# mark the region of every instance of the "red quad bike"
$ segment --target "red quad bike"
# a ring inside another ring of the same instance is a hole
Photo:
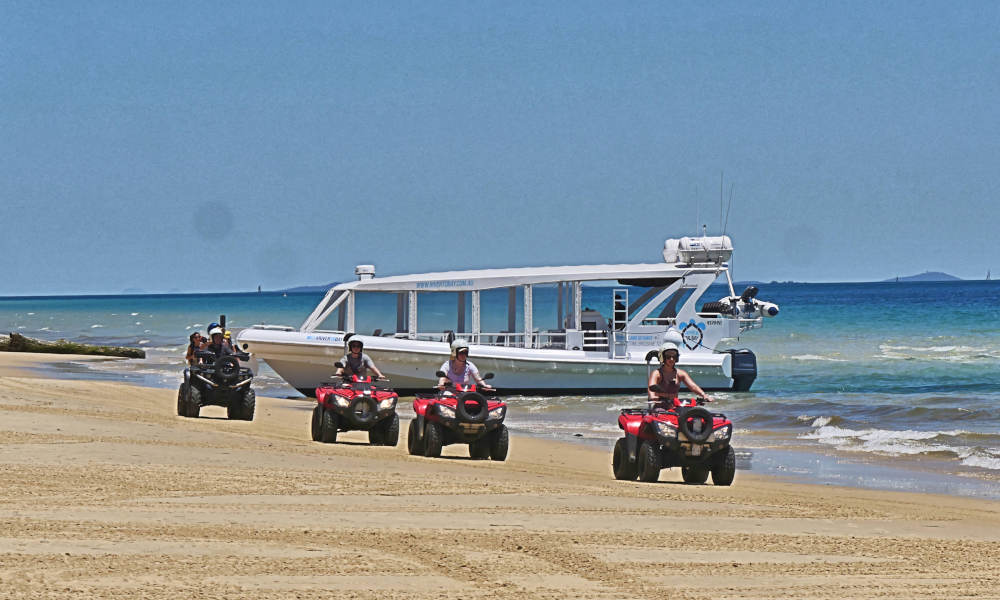
[[[423,455],[429,457],[440,457],[443,446],[457,443],[468,444],[470,456],[475,459],[505,460],[508,452],[509,442],[508,430],[503,423],[506,413],[506,404],[495,397],[488,398],[476,390],[476,385],[452,385],[434,394],[416,394],[413,406],[417,418],[410,422],[408,432],[408,450],[411,455]],[[493,373],[486,373],[482,379],[492,379]],[[445,377],[444,372],[438,372],[437,377]]]
[[[327,443],[336,442],[338,431],[364,430],[368,431],[370,445],[397,446],[399,435],[399,420],[396,411],[398,396],[393,390],[376,386],[370,376],[360,378],[353,374],[350,378],[344,377],[341,383],[315,388],[317,404],[313,412],[311,426],[312,440]]]
[[[685,483],[705,483],[710,472],[714,485],[730,486],[735,476],[735,453],[730,443],[733,426],[724,414],[710,412],[694,399],[684,401],[674,398],[672,407],[667,410],[622,409],[617,424],[626,434],[615,443],[612,463],[615,479],[657,482],[661,469],[679,466]],[[650,391],[663,392],[659,385],[650,386]]]

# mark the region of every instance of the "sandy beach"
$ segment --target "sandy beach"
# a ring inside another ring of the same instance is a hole
[[[208,407],[196,421],[175,416],[175,391],[107,382],[43,379],[26,368],[66,356],[3,354],[0,365],[0,598],[629,598],[1000,598],[1000,504],[978,499],[791,484],[740,472],[732,488],[679,484],[679,475],[666,470],[659,484],[614,481],[607,451],[512,435],[510,459],[504,463],[468,460],[465,446],[447,446],[442,460],[407,456],[403,439],[397,448],[368,447],[363,433],[342,434],[343,443],[324,445],[308,440],[309,404],[299,400],[258,397],[257,418],[252,423],[227,421],[222,408]]]

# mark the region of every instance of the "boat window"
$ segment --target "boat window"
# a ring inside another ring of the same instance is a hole
[[[534,332],[533,341],[533,346],[540,348],[555,349],[564,349],[566,345],[566,331],[567,325],[572,319],[572,283],[562,284],[560,291],[560,284],[555,283],[549,284],[537,284],[532,286],[532,327]]]
[[[397,294],[386,292],[355,292],[355,332],[365,335],[373,335],[379,329],[378,335],[394,334],[394,325],[397,315]],[[318,330],[343,330],[344,326],[341,314],[346,314],[346,302],[319,325]]]
[[[461,337],[472,330],[471,292],[422,292],[418,295],[417,306],[417,321],[418,337],[429,339],[439,338],[445,341],[449,341],[457,337]]]
[[[480,293],[481,312],[480,330],[484,334],[483,342],[509,344],[512,340],[510,335],[501,335],[520,332],[523,328],[523,306],[524,300],[522,287],[513,288],[500,288],[484,290]],[[510,306],[512,300],[514,306]]]

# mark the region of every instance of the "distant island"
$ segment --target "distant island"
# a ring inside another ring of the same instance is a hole
[[[940,272],[933,272],[929,271],[916,275],[901,277],[895,277],[888,279],[882,281],[885,282],[934,282],[957,281],[962,281],[962,279],[946,273]]]

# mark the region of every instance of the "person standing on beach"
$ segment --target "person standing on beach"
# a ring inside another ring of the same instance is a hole
[[[677,343],[672,341],[667,341],[660,347],[658,354],[661,365],[658,369],[652,372],[649,378],[648,387],[657,385],[664,391],[658,392],[648,390],[648,399],[651,408],[669,409],[673,407],[673,401],[678,397],[682,383],[692,392],[707,402],[714,401],[693,380],[687,372],[676,367],[679,357],[679,347]]]
[[[368,369],[371,369],[378,379],[384,379],[383,375],[377,368],[372,360],[368,355],[363,353],[363,342],[359,339],[349,339],[347,352],[340,362],[342,366],[337,369],[336,376],[344,376],[346,370],[348,375],[352,374],[362,379],[367,376]]]
[[[480,376],[478,368],[468,359],[469,347],[468,343],[462,339],[455,339],[451,345],[451,355],[449,360],[442,364],[440,371],[446,373],[444,377],[439,378],[438,388],[443,390],[449,381],[454,384],[466,385],[475,382],[484,390],[494,389]]]

